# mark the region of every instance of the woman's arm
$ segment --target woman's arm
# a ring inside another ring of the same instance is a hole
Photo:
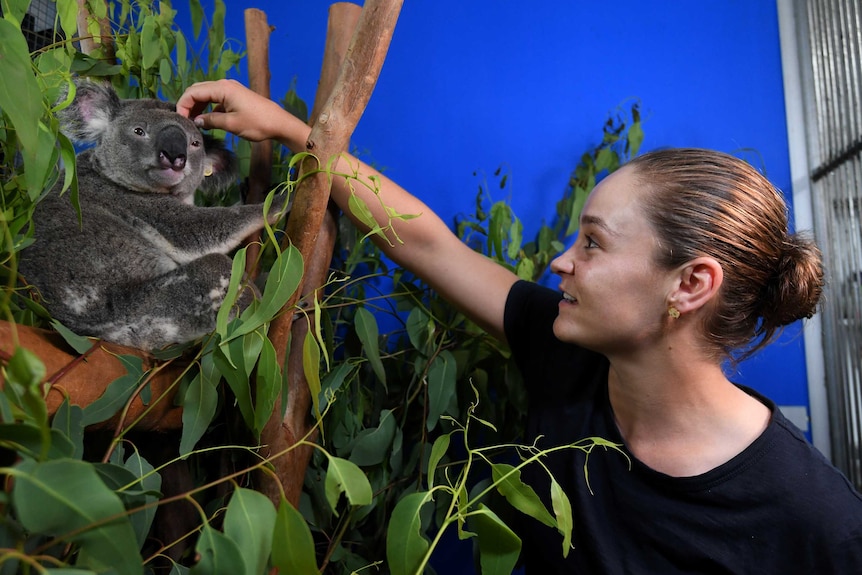
[[[371,237],[389,258],[422,278],[442,296],[496,337],[503,339],[503,313],[509,290],[517,278],[512,272],[466,246],[435,213],[417,198],[369,166],[344,153],[334,170],[340,173],[358,174],[360,181],[352,184],[353,192],[365,201],[377,223],[384,225],[390,220],[381,203],[401,214],[421,214],[417,218],[393,221],[391,226],[404,243],[399,243],[391,231],[387,231],[388,243],[375,235]],[[274,138],[295,152],[304,152],[311,128],[270,100],[258,95],[235,81],[222,80],[195,84],[184,93],[176,104],[178,113],[194,118],[200,127],[223,129],[246,139],[258,141]],[[333,178],[331,197],[364,233],[369,229],[354,217],[348,206],[352,188],[344,178]],[[371,180],[376,180],[379,200],[364,182],[375,187]],[[202,113],[209,103],[215,104],[212,112]]]

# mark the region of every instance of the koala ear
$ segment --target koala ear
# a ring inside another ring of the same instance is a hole
[[[121,102],[115,91],[109,86],[86,80],[75,80],[75,95],[71,104],[57,113],[62,132],[77,142],[96,142],[105,134],[113,119],[118,113],[121,107]]]
[[[204,161],[204,179],[200,187],[204,193],[219,192],[228,188],[234,181],[238,174],[236,158],[234,154],[226,148],[223,141],[208,135],[203,135],[204,146],[206,153]]]

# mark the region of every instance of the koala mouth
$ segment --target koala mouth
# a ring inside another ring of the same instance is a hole
[[[150,169],[149,174],[151,180],[157,187],[170,189],[182,183],[186,178],[186,174],[184,169],[176,169],[172,167],[165,167],[160,165]]]

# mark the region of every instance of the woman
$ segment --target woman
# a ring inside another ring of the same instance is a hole
[[[596,436],[624,445],[623,452],[593,452],[588,461],[589,485],[584,478],[585,454],[572,450],[548,458],[546,465],[568,494],[575,514],[573,548],[564,560],[558,533],[535,522],[525,522],[523,556],[528,573],[801,573],[862,573],[862,497],[767,399],[726,379],[721,363],[759,349],[779,327],[814,313],[823,283],[820,254],[811,241],[788,232],[786,207],[779,193],[756,171],[738,159],[712,151],[680,149],[646,153],[603,180],[585,202],[577,242],[551,264],[563,294],[526,282],[464,245],[422,202],[371,168],[360,164],[362,177],[377,176],[381,200],[401,213],[422,213],[420,218],[394,223],[404,243],[378,243],[387,255],[422,278],[492,334],[508,342],[531,393],[529,433],[545,448]],[[178,100],[177,109],[205,128],[221,128],[251,140],[276,139],[295,151],[304,151],[310,128],[275,104],[230,81],[195,84]],[[541,493],[549,493],[547,473],[536,466],[524,477]],[[331,196],[344,209],[351,190],[336,179]],[[378,201],[366,201],[379,221],[387,221]],[[209,103],[217,104],[212,113],[201,113]]]

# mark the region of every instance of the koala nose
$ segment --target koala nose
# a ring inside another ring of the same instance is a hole
[[[177,126],[169,125],[160,131],[156,139],[156,148],[158,151],[158,160],[160,165],[165,168],[169,168],[175,171],[180,171],[184,169],[186,163],[187,139],[185,132]]]

